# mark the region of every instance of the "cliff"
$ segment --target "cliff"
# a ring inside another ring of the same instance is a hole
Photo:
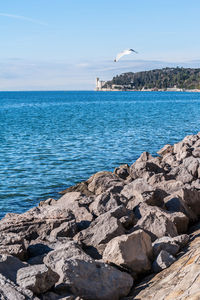
[[[119,166],[112,172],[98,172],[85,181],[65,190],[57,201],[53,199],[48,199],[37,206],[22,214],[9,213],[0,222],[0,299],[19,300],[31,299],[54,300],[59,299],[68,300],[113,300],[152,299],[156,300],[183,299],[200,299],[200,287],[199,282],[200,266],[199,262],[200,252],[199,223],[200,217],[200,134],[188,136],[175,145],[166,145],[159,151],[157,157],[153,157],[145,151],[131,166],[125,165]]]

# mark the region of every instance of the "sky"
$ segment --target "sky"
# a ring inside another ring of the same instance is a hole
[[[91,90],[95,88],[95,78],[99,77],[103,80],[110,80],[113,76],[126,72],[134,72],[169,66],[200,67],[200,41],[199,37],[200,23],[200,0],[128,0],[124,1],[114,0],[103,0],[99,1],[85,0],[0,0],[0,91],[25,90]],[[119,62],[114,63],[114,58],[119,51],[130,48],[136,49],[139,53],[122,58]]]

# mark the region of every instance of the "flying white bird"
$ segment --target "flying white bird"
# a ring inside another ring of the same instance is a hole
[[[114,62],[116,62],[122,57],[125,55],[127,55],[133,53],[139,53],[137,52],[136,51],[132,49],[127,49],[129,50],[125,50],[117,54],[116,58],[115,58]]]

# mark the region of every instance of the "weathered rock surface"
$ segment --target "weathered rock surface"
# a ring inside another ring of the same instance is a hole
[[[110,210],[117,208],[119,205],[124,204],[126,205],[127,201],[127,200],[124,196],[119,194],[121,190],[121,186],[118,193],[115,192],[114,194],[110,191],[105,192],[97,196],[94,201],[93,201],[89,207],[90,211],[97,216],[99,216],[104,213],[108,212]]]
[[[173,239],[175,238],[167,237],[163,237],[158,239],[152,244],[153,248],[153,251],[154,257],[157,257],[162,250],[164,250],[168,252],[168,253],[172,255],[176,255],[180,249],[180,245]]]
[[[101,215],[94,221],[91,224],[87,229],[83,230],[80,232],[75,236],[75,240],[76,240],[87,246],[92,246],[97,249],[100,254],[102,254],[105,248],[107,243],[112,239],[117,236],[119,236],[125,233],[125,229],[123,225],[120,221],[121,217],[128,216],[132,221],[132,217],[129,210],[122,206],[118,206],[117,208],[110,211],[106,213]]]
[[[130,234],[120,236],[113,239],[108,243],[104,251],[103,256],[103,260],[109,263],[113,263],[119,266],[125,267],[136,273],[141,273],[150,270],[151,266],[150,260],[152,257],[152,248],[151,239],[148,234],[141,230],[138,230]]]
[[[102,194],[102,193],[106,191],[110,188],[114,186],[119,185],[123,186],[123,182],[119,177],[114,174],[110,172],[98,172],[89,178],[87,182],[88,184],[88,190],[96,195]]]
[[[156,259],[153,263],[152,265],[152,269],[155,273],[159,272],[164,269],[168,267],[176,260],[174,256],[166,251],[165,250],[161,250],[161,251]]]
[[[45,258],[44,263],[58,274],[61,277],[57,283],[57,289],[61,288],[62,290],[66,287],[66,290],[71,289],[72,293],[85,299],[91,300],[95,299],[100,300],[118,299],[123,296],[127,295],[133,283],[132,277],[126,273],[118,270],[101,262],[97,262],[83,252],[81,248],[75,242],[69,242],[68,244],[49,253]]]
[[[166,194],[160,190],[158,189],[153,188],[152,186],[147,183],[147,181],[141,178],[139,178],[124,186],[123,190],[121,191],[121,195],[128,199],[128,207],[132,209],[133,209],[141,202],[145,202],[146,204],[153,205],[161,206],[162,207],[164,203],[163,200],[164,196],[166,196]]]
[[[40,294],[45,292],[49,290],[59,279],[59,275],[51,270],[51,269],[47,267],[43,264],[39,265],[30,266],[25,268],[23,268],[19,269],[17,273],[17,284],[23,288],[31,290],[32,292],[36,294]]]
[[[140,228],[144,230],[151,236],[152,240],[153,241],[158,238],[165,236],[169,236],[174,237],[178,235],[177,229],[175,225],[171,219],[171,215],[166,212],[158,207],[149,206],[144,204],[140,204],[138,207],[137,215],[141,217],[135,226],[136,228]]]
[[[199,262],[200,258],[200,224],[194,228],[194,231],[191,235],[191,241],[186,248],[183,253],[179,256],[178,260],[174,262],[171,266],[157,274],[157,275],[150,278],[146,278],[146,280],[140,283],[135,289],[131,296],[122,299],[132,300],[135,299],[145,300],[147,299],[162,300],[181,300],[185,299],[190,300],[190,299],[194,300],[199,299],[200,295],[200,287],[199,283],[200,273],[200,266]]]
[[[36,207],[21,215],[15,214],[8,214],[1,220],[0,225],[0,253],[6,253],[17,256],[21,259],[25,259],[27,255],[26,248],[29,243],[34,240],[45,240],[50,238],[52,232],[53,236],[55,232],[55,228],[57,228],[63,223],[65,223],[65,233],[66,235],[71,237],[75,234],[76,230],[75,218],[71,210],[66,209],[62,208],[57,205],[45,207]],[[59,236],[58,232],[54,235]],[[68,227],[66,224],[68,222]]]
[[[16,283],[17,273],[17,272],[19,269],[27,267],[27,264],[21,261],[16,257],[9,255],[4,254],[0,255],[0,274],[1,274],[10,280]]]
[[[0,274],[0,299],[3,300],[39,300],[39,298],[35,297],[32,292],[26,289],[22,289],[22,288],[18,286],[10,280]]]

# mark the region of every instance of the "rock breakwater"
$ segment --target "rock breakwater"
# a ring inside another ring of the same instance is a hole
[[[65,300],[86,300],[151,299],[157,300],[164,299],[200,299],[199,279],[200,275],[199,259],[200,255],[200,245],[198,222],[200,215],[200,134],[187,136],[180,142],[174,145],[166,145],[158,152],[158,156],[154,157],[145,151],[132,166],[125,165],[119,166],[112,172],[100,172],[93,175],[89,179],[63,191],[60,200],[48,199],[37,206],[22,214],[9,213],[0,222],[0,299]],[[191,228],[195,223],[197,227],[191,232]]]

